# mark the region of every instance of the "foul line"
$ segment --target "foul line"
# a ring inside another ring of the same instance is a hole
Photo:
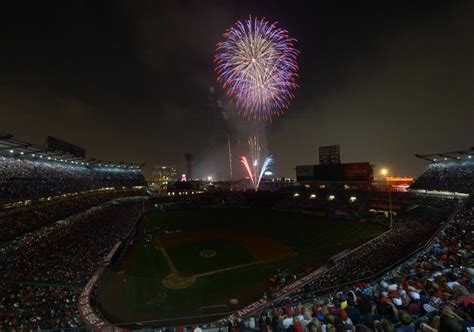
[[[193,278],[197,278],[212,275],[217,273],[230,271],[233,270],[251,266],[264,263],[268,263],[276,261],[281,260],[281,257],[276,257],[269,260],[259,260],[243,264],[237,265],[232,266],[220,269],[193,275],[190,276]],[[177,275],[180,273],[176,268],[172,260],[159,240],[155,237],[155,242],[160,250],[171,272]]]
[[[172,273],[178,274],[178,272],[171,259],[162,245],[158,239],[155,239],[156,242],[167,264]]]
[[[191,277],[193,277],[197,278],[210,275],[217,273],[223,272],[250,266],[262,263],[264,263],[264,261],[253,261],[253,262],[237,265],[229,267],[211,271],[205,272],[200,274],[196,274]]]

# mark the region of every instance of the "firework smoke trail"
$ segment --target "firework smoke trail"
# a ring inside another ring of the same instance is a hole
[[[258,190],[259,185],[262,178],[265,172],[273,162],[273,158],[270,154],[264,161],[264,162],[260,171],[260,173],[257,181],[256,182],[256,190]]]
[[[247,159],[245,156],[241,156],[240,159],[250,178],[254,187],[256,187],[255,179]]]
[[[258,136],[254,136],[253,138],[251,137],[248,142],[249,145],[250,155],[251,160],[250,161],[253,168],[253,173],[256,177],[257,176],[259,168],[260,160],[260,147],[258,143]]]
[[[231,182],[233,178],[232,163],[232,154],[230,138],[229,134],[227,135],[228,145],[228,150],[229,166],[230,180]]]
[[[224,33],[224,40],[218,43],[214,61],[216,65],[217,80],[227,92],[228,96],[232,99],[237,108],[241,108],[243,113],[249,118],[256,119],[270,120],[274,116],[281,115],[283,109],[287,109],[294,96],[292,91],[297,88],[296,80],[298,73],[297,57],[299,53],[294,47],[295,39],[290,38],[287,31],[279,28],[275,22],[271,24],[263,19],[249,17],[248,20],[238,22]]]

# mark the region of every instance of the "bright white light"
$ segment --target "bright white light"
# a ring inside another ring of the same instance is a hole
[[[264,174],[266,176],[271,176],[274,174],[270,171],[265,171]]]
[[[254,166],[258,166],[258,160],[254,160],[253,165]]]
[[[300,196],[299,193],[294,193],[293,197],[299,197]]]
[[[312,199],[316,198],[316,195],[315,194],[311,194],[310,197],[310,199]]]
[[[357,197],[353,196],[352,196],[349,198],[350,202],[353,202],[357,200]]]
[[[24,154],[23,150],[22,152],[20,152],[21,155],[25,155]]]
[[[470,155],[467,157],[470,159],[473,157]]]
[[[32,157],[35,157],[35,154],[32,154]]]
[[[328,198],[328,200],[334,200],[335,198],[335,196],[333,195],[329,195]]]
[[[8,151],[11,153],[12,153],[15,151],[13,150]]]
[[[208,181],[212,181],[212,177],[210,176],[208,176],[207,179]]]
[[[436,157],[434,160],[435,161],[437,161]]]

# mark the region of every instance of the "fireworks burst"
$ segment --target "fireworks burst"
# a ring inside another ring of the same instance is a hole
[[[224,33],[224,41],[218,43],[215,58],[217,79],[237,106],[247,116],[255,120],[260,119],[269,120],[274,116],[280,115],[284,109],[288,108],[291,100],[294,96],[292,92],[297,86],[296,82],[298,67],[296,59],[299,53],[294,47],[295,39],[290,38],[287,31],[278,28],[276,23],[269,24],[265,19],[250,18],[243,22],[239,21],[231,28]]]

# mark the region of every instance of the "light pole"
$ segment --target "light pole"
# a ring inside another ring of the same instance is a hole
[[[389,182],[387,179],[387,176],[389,173],[388,169],[384,168],[382,169],[381,170],[381,175],[385,177],[388,192],[389,202],[389,212],[390,224],[390,228],[393,228],[393,224],[392,207],[391,192]]]

